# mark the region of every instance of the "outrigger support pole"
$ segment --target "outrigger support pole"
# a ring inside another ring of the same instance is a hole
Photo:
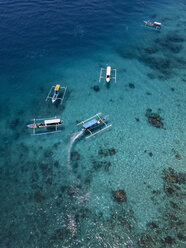
[[[108,128],[112,126],[112,124],[111,124],[109,125],[108,125],[104,128],[100,130],[95,133],[92,134],[85,138],[87,139],[99,133]]]
[[[61,130],[59,130],[55,131],[45,132],[43,133],[31,134],[32,136],[36,136],[48,134],[57,133],[61,132]]]
[[[89,120],[90,120],[95,117],[101,114],[102,113],[97,113],[97,114],[91,117],[90,118],[79,123],[76,125],[78,126],[88,121]]]
[[[47,98],[51,98],[50,95],[50,94],[52,90],[55,86],[52,86],[45,100],[46,101],[49,99]]]
[[[33,135],[35,135],[35,126],[33,130]],[[34,126],[35,124],[35,118],[34,120]]]
[[[66,93],[67,87],[62,87],[60,88],[64,88],[63,98],[62,96],[62,98],[58,98],[61,99],[61,103],[59,104],[62,104]]]
[[[101,122],[105,124],[107,127],[107,124],[103,121],[99,115],[98,113],[97,115]]]

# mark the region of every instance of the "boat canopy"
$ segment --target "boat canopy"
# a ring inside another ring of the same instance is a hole
[[[60,85],[58,83],[55,87],[55,91],[59,91],[60,87]]]
[[[97,120],[95,119],[93,119],[89,121],[84,124],[83,127],[86,129],[96,124],[97,124]]]
[[[154,22],[155,25],[157,25],[161,26],[161,23],[157,22]]]
[[[58,124],[62,121],[59,119],[53,119],[49,120],[45,120],[44,123],[46,125],[54,124]]]

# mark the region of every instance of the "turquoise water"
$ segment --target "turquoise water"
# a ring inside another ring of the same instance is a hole
[[[1,27],[0,49],[1,59],[0,63],[1,81],[0,93],[1,109],[1,154],[0,158],[1,200],[1,225],[0,239],[1,247],[98,247],[185,247],[185,173],[186,155],[185,151],[186,139],[185,113],[186,105],[185,41],[186,5],[184,1],[132,1],[92,1],[43,1],[41,5],[39,1],[14,1],[7,3],[0,3]],[[89,139],[83,133],[72,145],[70,167],[68,161],[68,153],[72,136],[82,129],[75,125],[99,112],[109,116],[108,123],[113,126]],[[58,115],[65,122],[61,133],[32,137],[30,130],[25,126],[34,118],[43,118]],[[60,83],[68,88],[64,103],[52,105],[49,100],[46,104],[45,99],[52,85]],[[108,64],[117,70],[117,84],[112,79],[108,88],[104,80],[99,84],[100,69]],[[143,20],[162,21],[162,31],[157,31],[144,27]],[[116,201],[113,193],[119,189],[124,190],[126,198],[123,202]],[[157,114],[161,121],[160,128],[155,127],[152,122],[153,114]],[[99,91],[93,90],[95,85],[99,85]]]

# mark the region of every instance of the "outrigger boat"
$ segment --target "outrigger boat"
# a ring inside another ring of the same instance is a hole
[[[33,119],[34,123],[32,124],[28,124],[27,127],[33,129],[33,134],[30,135],[41,135],[45,134],[61,132],[62,131],[57,129],[59,128],[57,127],[62,126],[63,121],[59,118],[55,117],[51,118],[43,119]],[[44,128],[48,129],[48,131],[46,132],[36,133],[36,130],[40,130]],[[36,121],[39,121],[39,123],[36,123]],[[55,131],[52,131],[54,127]]]
[[[106,79],[106,82],[109,83],[111,79],[115,79],[115,84],[116,82],[116,76],[117,70],[115,69],[111,69],[111,66],[107,66],[107,68],[101,68],[100,73],[99,81],[100,83],[102,78]],[[104,76],[102,75],[103,71],[106,71],[106,76]],[[111,76],[111,72],[114,71],[114,76]]]
[[[153,23],[149,21],[144,21],[145,25],[146,26],[157,29],[161,29],[161,26],[162,24],[158,22],[153,22]]]
[[[60,84],[56,84],[56,86],[52,86],[48,94],[48,96],[47,96],[45,101],[46,101],[50,98],[52,101],[52,103],[55,103],[56,100],[60,100],[61,105],[64,99],[67,88],[68,87],[61,87]],[[64,88],[64,91],[62,95],[62,97],[58,97],[60,93],[60,90],[63,90]],[[53,88],[54,90],[53,96],[51,95]]]
[[[106,129],[112,126],[112,124],[108,125],[105,122],[105,121],[108,117],[108,115],[104,117],[100,117],[101,113],[97,113],[97,114],[93,116],[88,119],[81,122],[77,124],[77,126],[82,124],[83,126],[82,131],[85,132],[87,131],[91,134],[85,138],[89,138],[100,132],[101,132]],[[106,127],[101,128],[101,129],[94,133],[89,129],[93,129],[97,127],[102,125],[102,124]]]

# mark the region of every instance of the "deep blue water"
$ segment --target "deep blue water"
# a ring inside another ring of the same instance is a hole
[[[158,1],[153,0],[79,1],[17,1],[0,1],[0,104],[1,128],[0,161],[1,202],[0,243],[2,248],[17,247],[51,248],[56,247],[176,247],[181,248],[186,246],[185,223],[186,143],[186,128],[185,124],[186,94],[186,52],[186,4],[184,0],[174,1],[170,0]],[[83,133],[71,146],[72,137],[81,130],[77,123],[98,113],[109,114],[108,122],[112,127],[87,140]],[[34,118],[44,118],[58,115],[64,122],[61,133],[33,137],[26,125]],[[68,87],[63,105],[44,102],[51,86],[57,83]],[[117,70],[117,84],[112,79],[108,86],[104,80],[99,84],[100,68],[108,65]],[[163,28],[159,31],[144,27],[143,20],[160,21]],[[119,201],[114,197],[117,190],[123,190],[124,198]],[[93,86],[99,86],[99,90],[95,91]],[[71,162],[69,163],[69,150]]]

